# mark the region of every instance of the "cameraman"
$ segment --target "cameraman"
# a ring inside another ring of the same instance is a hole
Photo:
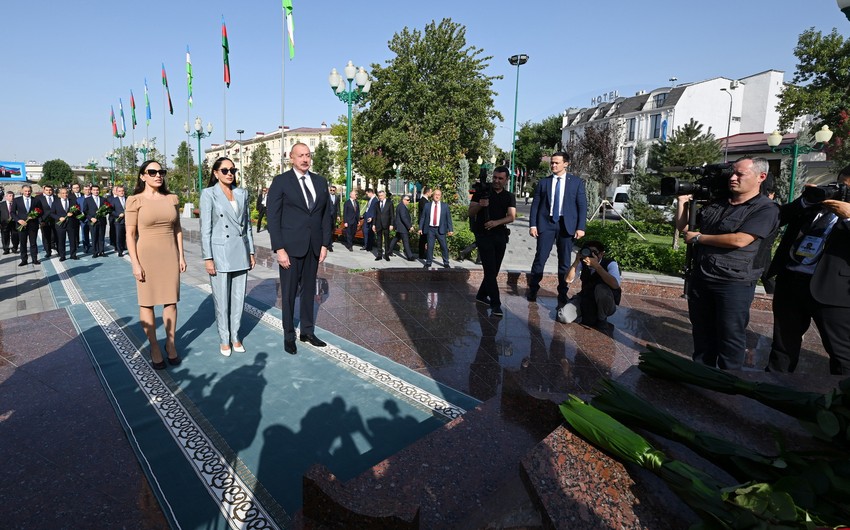
[[[578,253],[566,276],[566,281],[572,284],[578,272],[581,282],[582,290],[566,304],[558,313],[558,321],[565,323],[576,322],[580,318],[582,324],[589,326],[601,325],[607,322],[607,317],[613,315],[620,302],[622,291],[620,285],[621,280],[619,267],[616,261],[605,257],[605,245],[599,241],[587,241]]]
[[[811,203],[809,188],[803,191],[802,197],[780,208],[780,223],[788,225],[768,271],[768,276],[777,276],[773,305],[774,321],[773,342],[767,367],[768,371],[793,372],[797,366],[803,336],[813,319],[821,336],[823,345],[830,358],[830,373],[834,375],[850,375],[850,206],[847,188],[850,184],[850,165],[839,172],[839,184],[836,191],[841,200],[831,199]]]
[[[728,194],[723,190],[717,190],[721,196],[713,199],[698,211],[696,218],[697,231],[694,226],[684,233],[686,242],[691,245],[694,257],[687,295],[694,347],[693,360],[708,365],[730,370],[741,369],[746,353],[746,330],[749,320],[749,313],[757,281],[762,271],[755,258],[762,241],[778,228],[778,206],[760,192],[760,185],[767,177],[768,163],[765,158],[742,158],[733,163],[733,172],[728,181]],[[690,196],[680,196],[677,219],[677,230],[684,230],[688,220],[684,207]]]
[[[476,296],[476,301],[491,306],[491,316],[503,316],[497,278],[504,256],[510,232],[506,225],[512,223],[516,216],[516,197],[504,188],[509,172],[505,166],[499,166],[494,169],[491,186],[480,186],[473,195],[468,210],[470,218],[475,217],[477,227],[475,232],[479,255],[482,263],[484,276]]]

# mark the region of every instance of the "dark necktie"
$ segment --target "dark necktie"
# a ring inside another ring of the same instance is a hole
[[[26,209],[28,213],[30,209],[30,200],[27,196],[27,198],[25,198],[25,209]]]
[[[52,208],[52,200],[53,200],[52,196],[48,196],[47,199],[48,204],[48,208]]]
[[[556,176],[556,185],[554,195],[554,201],[553,205],[552,214],[553,220],[557,222],[561,214],[561,178]]]
[[[63,209],[66,213],[68,209],[67,199],[63,199],[62,202]]]
[[[307,200],[307,204],[308,210],[312,210],[314,206],[314,198],[312,194],[307,186],[306,181],[306,175],[301,177],[303,187]]]

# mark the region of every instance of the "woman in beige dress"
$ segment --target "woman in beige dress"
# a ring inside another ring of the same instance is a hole
[[[178,197],[169,193],[165,181],[166,172],[157,161],[149,160],[141,165],[134,193],[126,202],[126,244],[136,282],[141,324],[150,344],[151,363],[155,369],[165,369],[166,362],[156,336],[154,306],[163,305],[162,316],[166,334],[165,348],[169,365],[179,365],[181,361],[174,343],[180,287],[180,273],[185,272],[186,268],[183,251],[183,238],[177,209]]]

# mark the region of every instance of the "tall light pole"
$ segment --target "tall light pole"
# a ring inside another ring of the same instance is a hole
[[[511,193],[515,193],[515,152],[516,130],[517,119],[518,99],[519,73],[519,67],[527,62],[530,57],[526,54],[512,55],[508,60],[510,64],[517,67],[515,98],[515,103],[511,149],[511,157],[510,170],[511,174],[510,189]]]
[[[812,146],[801,144],[795,139],[791,145],[787,147],[779,147],[783,139],[783,135],[780,132],[776,131],[768,135],[767,142],[773,152],[779,152],[784,155],[792,155],[792,160],[791,175],[788,202],[792,202],[795,195],[795,186],[797,162],[798,155],[821,151],[832,137],[833,133],[825,124],[820,130],[815,133],[815,137],[816,143]]]
[[[837,4],[840,10],[844,13],[846,17],[850,20],[850,0],[837,0]]]
[[[104,155],[105,159],[109,161],[110,165],[110,172],[111,184],[114,185],[115,179],[114,167],[114,163],[117,158],[114,151],[108,152]]]
[[[356,68],[350,60],[344,69],[344,79],[335,68],[331,70],[328,80],[333,91],[341,101],[347,104],[348,115],[347,124],[347,150],[346,173],[346,195],[352,190],[352,157],[351,153],[352,145],[352,105],[361,101],[370,90],[371,82],[364,67]],[[356,87],[351,84],[356,82]]]
[[[244,155],[244,151],[242,141],[242,136],[245,130],[241,129],[237,129],[237,133],[239,136],[239,160],[240,164],[239,171],[244,180],[243,161]]]
[[[87,161],[87,163],[86,168],[89,169],[92,173],[92,180],[94,180],[96,176],[96,171],[98,167],[98,164],[96,158],[92,158]]]
[[[201,117],[196,117],[194,124],[194,128],[195,132],[191,133],[190,137],[197,138],[198,144],[198,181],[197,190],[199,194],[203,186],[202,185],[203,174],[202,169],[201,144],[202,139],[211,135],[213,130],[213,125],[208,122],[207,127],[207,132],[204,134]],[[184,122],[184,131],[189,135],[190,131],[188,122]]]
[[[731,128],[732,115],[733,109],[733,96],[731,90],[732,89],[722,88],[719,90],[726,93],[730,98],[729,108],[729,112],[727,124],[727,133],[725,141],[724,152],[724,162],[728,162],[728,154],[729,140]]]

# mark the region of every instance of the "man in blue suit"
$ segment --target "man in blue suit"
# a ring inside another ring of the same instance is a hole
[[[268,211],[268,229],[272,250],[276,255],[280,273],[282,320],[285,337],[284,348],[287,353],[296,354],[294,319],[294,305],[299,286],[301,287],[300,304],[300,340],[322,348],[327,344],[314,334],[314,302],[318,265],[326,259],[331,237],[331,215],[328,183],[326,179],[309,171],[312,161],[312,155],[308,146],[299,142],[292,147],[290,154],[292,169],[275,177],[269,189],[267,205]]]
[[[568,301],[566,276],[570,268],[573,238],[579,239],[585,235],[587,207],[585,184],[581,178],[567,172],[570,162],[570,155],[560,151],[552,154],[550,164],[552,174],[540,181],[535,189],[530,215],[530,235],[537,239],[536,252],[529,277],[527,298],[530,302],[536,300],[545,265],[553,245],[556,245],[558,258],[558,308],[564,306]]]
[[[446,236],[453,236],[453,226],[451,217],[450,208],[445,204],[441,202],[441,190],[435,189],[432,196],[432,201],[426,205],[420,218],[419,223],[419,235],[427,237],[427,244],[428,246],[424,268],[429,268],[432,263],[434,251],[434,245],[435,239],[439,241],[443,258],[443,268],[449,268],[449,256]]]
[[[364,241],[362,250],[372,251],[375,237],[374,237],[372,229],[376,214],[377,214],[377,202],[376,195],[373,189],[367,188],[366,190],[367,200],[362,218],[363,222],[362,232]]]
[[[120,184],[113,187],[113,196],[110,202],[114,209],[109,216],[114,227],[113,231],[114,237],[114,247],[118,254],[118,257],[122,257],[126,251],[126,236],[125,213],[126,200],[124,187]]]

